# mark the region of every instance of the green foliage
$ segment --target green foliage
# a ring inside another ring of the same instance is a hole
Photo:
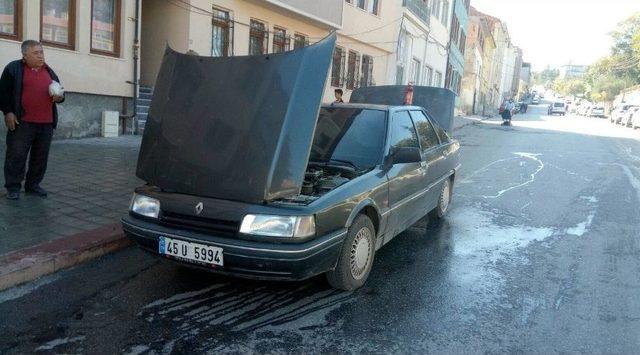
[[[543,71],[539,72],[533,72],[533,81],[534,85],[543,85],[547,89],[552,87],[554,81],[558,77],[560,73],[558,69],[552,69],[547,66]]]

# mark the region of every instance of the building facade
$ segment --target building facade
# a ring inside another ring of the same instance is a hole
[[[20,42],[27,39],[38,40],[43,43],[46,61],[57,73],[66,91],[66,100],[59,108],[59,123],[54,137],[64,138],[100,135],[102,111],[117,111],[125,115],[131,113],[133,108],[132,98],[134,91],[135,52],[136,2],[119,0],[2,0],[0,8],[0,64],[4,67],[8,62],[21,58]],[[124,118],[120,121],[131,129],[131,121]]]
[[[467,31],[470,4],[470,0],[453,0],[454,2],[450,28],[449,52],[446,73],[446,79],[445,86],[460,95],[461,91],[461,84],[465,68],[465,54],[468,34]],[[457,99],[457,107],[461,109],[461,100]],[[474,52],[471,56],[475,56]]]
[[[584,65],[578,65],[568,64],[560,67],[560,78],[564,79],[569,78],[583,78],[586,73],[588,69],[588,66]]]

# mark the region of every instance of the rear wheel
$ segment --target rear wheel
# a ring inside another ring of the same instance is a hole
[[[372,267],[375,253],[375,230],[370,218],[365,215],[359,215],[349,228],[348,233],[340,253],[337,264],[335,269],[326,273],[327,280],[332,287],[343,290],[349,291],[354,290],[362,286],[368,277]]]
[[[439,219],[443,218],[446,214],[449,208],[451,200],[452,193],[451,184],[451,179],[446,179],[443,184],[436,208],[430,212],[430,216],[434,218]]]

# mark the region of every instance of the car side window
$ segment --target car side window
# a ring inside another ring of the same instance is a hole
[[[422,111],[411,111],[411,117],[412,117],[418,132],[419,139],[423,150],[427,150],[435,146],[439,145],[439,142],[437,134],[430,122]]]
[[[408,111],[401,111],[394,114],[391,126],[391,148],[402,147],[411,147],[420,148],[417,135]]]

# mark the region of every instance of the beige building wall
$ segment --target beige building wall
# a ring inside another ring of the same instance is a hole
[[[140,50],[141,71],[140,81],[142,86],[152,86],[156,79],[167,44],[175,50],[182,52],[186,52],[189,48],[190,20],[192,16],[191,11],[174,5],[170,2],[166,0],[144,0],[142,3],[141,19]]]
[[[120,39],[120,57],[114,57],[90,53],[91,15],[91,1],[87,0],[76,1],[76,22],[75,49],[71,50],[45,46],[44,48],[46,61],[58,74],[65,88],[69,92],[85,93],[103,95],[133,97],[133,86],[126,81],[133,81],[133,40],[135,27],[135,22],[128,20],[135,17],[135,1],[121,1],[122,9]],[[32,0],[24,0],[23,5],[23,11],[22,15],[23,31],[22,39],[40,40],[40,1]],[[0,62],[3,66],[14,59],[21,59],[20,42],[0,38]]]

